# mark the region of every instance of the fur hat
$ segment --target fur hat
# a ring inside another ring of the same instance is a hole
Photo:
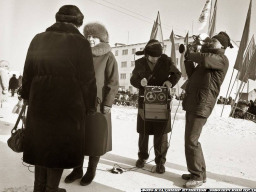
[[[233,48],[233,46],[230,41],[230,39],[226,32],[218,32],[220,33],[212,37],[213,38],[217,39],[221,44],[224,48],[225,49],[228,47]]]
[[[158,40],[152,39],[146,44],[146,45],[143,51],[138,51],[134,54],[139,55],[148,55],[154,57],[160,57],[162,54],[162,48],[163,50],[162,46]]]
[[[72,23],[78,27],[80,27],[83,23],[84,16],[81,12],[79,8],[73,5],[63,5],[56,14],[55,17],[57,22],[63,22]]]
[[[89,23],[84,26],[84,30],[83,31],[85,38],[89,38],[88,37],[90,34],[91,36],[99,38],[101,42],[103,42],[108,43],[109,41],[109,35],[107,29],[101,24],[96,22],[94,23]]]

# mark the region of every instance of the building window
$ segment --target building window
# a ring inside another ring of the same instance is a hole
[[[135,61],[131,61],[131,67],[134,67],[135,65]]]
[[[126,62],[121,62],[121,68],[126,68],[127,66],[127,62],[125,61]]]
[[[115,56],[118,56],[118,50],[115,51]]]
[[[132,50],[132,54],[135,54],[136,50],[136,48],[133,48]]]
[[[120,79],[126,79],[126,74],[125,73],[121,73],[120,75]]]
[[[122,55],[127,55],[128,53],[128,49],[124,49],[126,50],[122,50]]]

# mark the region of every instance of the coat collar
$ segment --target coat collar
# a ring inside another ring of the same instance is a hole
[[[96,45],[97,46],[92,47],[92,52],[93,56],[100,56],[105,54],[111,51],[111,48],[109,44],[108,43],[104,43],[102,42]]]
[[[45,30],[47,31],[51,31],[58,32],[67,33],[71,33],[78,34],[82,36],[82,35],[79,31],[74,25],[70,23],[61,22],[57,22],[51,26]]]

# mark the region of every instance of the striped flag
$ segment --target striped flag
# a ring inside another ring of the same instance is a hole
[[[255,43],[254,36],[253,36],[250,41],[246,50],[246,51],[243,61],[242,66],[243,66],[239,72],[239,80],[245,82],[247,82],[248,81],[249,73],[251,69],[250,70],[251,66],[250,68],[251,59],[255,51]]]
[[[170,36],[171,44],[172,42],[171,51],[171,56],[173,63],[174,61],[175,66],[177,66],[176,56],[175,43],[174,38],[174,34],[173,29]]]
[[[217,0],[215,2],[214,9],[209,25],[208,32],[210,39],[213,35],[214,36],[216,28],[216,22],[217,8]]]
[[[163,40],[163,36],[161,24],[160,18],[160,14],[158,10],[157,18],[156,21],[155,21],[151,32],[150,39],[155,39],[157,40],[164,45]]]
[[[206,2],[199,17],[199,23],[201,23],[201,27],[198,29],[201,30],[206,26],[210,12],[211,6],[211,1],[213,0],[206,0]]]
[[[240,71],[242,67],[243,61],[244,52],[247,46],[248,39],[250,28],[251,12],[251,10],[252,0],[250,0],[250,3],[245,24],[241,40],[237,56],[236,61],[234,67],[234,69],[238,69],[236,70]]]

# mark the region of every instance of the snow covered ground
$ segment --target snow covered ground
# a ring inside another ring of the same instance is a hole
[[[170,145],[167,156],[166,171],[164,174],[160,174],[154,173],[155,169],[154,158],[154,149],[151,150],[149,159],[150,163],[146,165],[144,170],[138,169],[120,174],[113,174],[108,171],[116,164],[125,168],[133,168],[137,159],[138,144],[138,135],[136,131],[136,123],[137,109],[130,107],[114,106],[112,110],[113,140],[113,150],[102,157],[98,166],[98,170],[95,178],[92,184],[85,187],[79,185],[79,180],[71,184],[64,184],[64,177],[69,174],[71,170],[65,170],[61,180],[60,187],[66,188],[70,192],[91,191],[95,192],[108,191],[125,191],[132,192],[141,191],[141,188],[182,188],[185,181],[181,179],[181,174],[187,173],[184,151],[184,129],[185,125],[184,116],[185,114],[180,105],[177,111],[176,118],[174,122],[172,134],[167,134],[170,141]],[[200,188],[256,188],[256,124],[245,120],[229,118],[230,106],[226,106],[222,117],[220,117],[222,106],[217,104],[214,110],[203,129],[200,140],[203,150],[207,167],[207,183],[203,184]],[[15,153],[8,148],[6,142],[10,135],[10,132],[16,120],[17,114],[11,114],[12,109],[17,102],[17,98],[8,97],[8,102],[3,103],[3,107],[0,110],[0,115],[4,116],[0,120],[0,192],[32,192],[34,176],[33,173],[34,167],[26,167],[22,163],[22,154]],[[172,111],[172,120],[178,105],[178,101],[174,101]],[[84,171],[86,171],[87,162],[87,156],[84,165]],[[152,136],[148,145],[152,147]]]

